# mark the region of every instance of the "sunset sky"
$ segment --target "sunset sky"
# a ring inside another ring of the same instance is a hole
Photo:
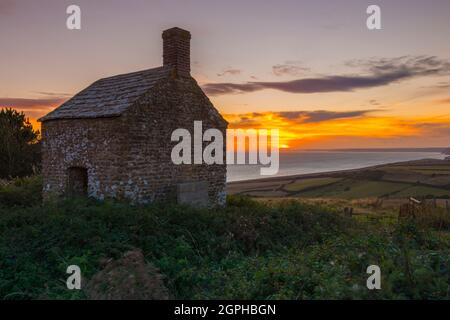
[[[192,35],[191,47],[192,73],[216,107],[235,128],[278,128],[281,134],[281,144],[294,148],[450,147],[450,0],[391,0],[387,1],[343,0],[330,1],[274,0],[179,0],[88,0],[0,0],[0,107],[12,107],[24,111],[32,120],[42,116],[99,78],[160,66],[162,62],[162,30],[176,26],[189,30]],[[380,5],[382,14],[382,30],[368,30],[366,26],[366,7],[371,4]],[[80,5],[82,14],[82,30],[66,29],[66,7],[71,4]]]

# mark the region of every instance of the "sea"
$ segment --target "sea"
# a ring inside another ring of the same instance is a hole
[[[397,162],[425,159],[445,159],[447,156],[439,152],[412,152],[380,151],[361,152],[355,151],[300,151],[296,152],[280,152],[279,169],[277,174],[270,176],[263,176],[260,172],[262,165],[228,165],[227,170],[227,182],[259,179],[264,178],[316,173],[354,169]]]

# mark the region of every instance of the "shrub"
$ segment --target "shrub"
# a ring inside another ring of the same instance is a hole
[[[159,269],[170,296],[177,299],[325,299],[394,299],[417,298],[440,299],[448,298],[447,287],[450,257],[449,238],[442,237],[427,226],[414,224],[410,221],[397,225],[383,225],[369,220],[359,222],[338,214],[335,210],[291,201],[270,205],[240,197],[231,197],[227,208],[197,209],[184,206],[156,204],[142,207],[112,202],[99,202],[92,200],[69,200],[40,206],[0,208],[0,298],[13,299],[86,299],[84,292],[66,290],[65,283],[67,265],[74,264],[80,266],[84,278],[91,279],[105,267],[101,262],[121,258],[125,252],[139,248],[145,257],[145,261]],[[370,291],[365,287],[366,269],[369,264],[379,264],[382,271],[382,291]]]
[[[42,200],[42,180],[41,176],[35,175],[37,176],[26,177],[13,179],[15,180],[7,181],[3,180],[0,184],[0,206],[31,206],[40,204]]]

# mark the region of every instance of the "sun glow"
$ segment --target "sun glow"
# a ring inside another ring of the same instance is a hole
[[[290,118],[284,117],[278,113],[269,112],[265,113],[258,113],[238,114],[224,115],[229,122],[231,128],[240,128],[279,129],[280,135],[280,148],[299,148],[306,144],[328,140],[340,137],[347,137],[388,139],[402,137],[420,136],[426,133],[427,128],[439,126],[445,126],[450,125],[450,117],[426,117],[402,118],[393,116],[387,117],[364,116],[351,118],[337,119],[322,121],[309,121],[306,117]]]

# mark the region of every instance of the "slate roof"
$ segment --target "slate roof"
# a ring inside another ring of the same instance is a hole
[[[83,90],[38,121],[43,121],[59,119],[70,119],[89,118],[110,117],[119,116],[125,111],[142,95],[153,87],[156,82],[169,76],[172,68],[168,67],[160,67],[101,79]]]

